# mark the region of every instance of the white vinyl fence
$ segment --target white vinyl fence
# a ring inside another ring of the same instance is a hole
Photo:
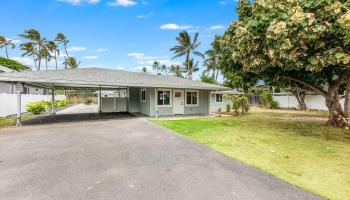
[[[5,117],[11,115],[13,115],[17,113],[17,94],[0,94],[0,117]],[[44,100],[45,101],[51,101],[51,95],[36,95],[26,94],[22,94],[21,97],[22,112],[27,112],[26,109],[26,105],[31,102],[35,102]],[[56,95],[54,100],[61,100],[66,99],[66,95]]]
[[[308,108],[308,109],[321,110],[328,110],[325,104],[325,99],[323,96],[319,95],[317,95],[307,94],[305,98],[305,102]],[[290,94],[285,94],[281,95],[275,94],[273,96],[274,100],[278,101],[281,108],[298,108],[298,102],[294,95]],[[340,102],[343,106],[344,102],[344,99],[343,98]]]

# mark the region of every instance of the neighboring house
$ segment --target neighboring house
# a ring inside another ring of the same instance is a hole
[[[236,90],[228,90],[226,91],[222,91],[212,92],[211,94],[210,103],[210,111],[212,112],[216,112],[220,110],[225,111],[227,103],[228,104],[232,104],[232,100],[228,97],[231,96],[236,96],[243,95],[245,94]]]
[[[198,114],[210,114],[210,110],[211,92],[226,90],[230,88],[171,76],[163,76],[140,73],[118,70],[114,70],[95,68],[83,68],[81,69],[71,69],[44,71],[37,71],[33,72],[29,71],[4,74],[0,74],[0,81],[15,82],[20,82],[27,84],[49,89],[57,88],[62,89],[92,89],[96,91],[115,90],[120,94],[125,93],[126,95],[119,95],[119,97],[115,97],[110,94],[101,94],[100,112],[132,112],[141,113],[151,116],[156,116]]]
[[[2,93],[9,94],[14,94],[15,92],[15,84],[5,83],[0,83],[0,94],[4,94]],[[37,88],[31,87],[24,87],[24,94],[38,94],[43,95],[47,94],[46,90],[44,89]],[[16,71],[9,68],[5,67],[1,65],[0,66],[0,73],[11,73],[16,72]]]

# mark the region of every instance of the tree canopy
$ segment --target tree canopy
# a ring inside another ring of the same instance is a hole
[[[272,0],[256,0],[252,6],[248,0],[240,0],[240,4],[237,10],[239,17],[239,21],[232,23],[223,38],[224,42],[228,47],[232,53],[232,59],[240,65],[243,72],[289,80],[302,85],[318,93],[326,98],[326,104],[329,109],[329,123],[338,126],[349,126],[339,103],[341,88],[350,81],[350,48],[349,44],[350,16],[350,0],[292,0],[288,1]]]
[[[31,68],[18,62],[14,60],[8,59],[0,56],[0,65],[16,71],[19,71],[30,70]]]

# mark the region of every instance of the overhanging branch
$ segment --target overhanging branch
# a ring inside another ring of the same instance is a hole
[[[303,85],[318,93],[324,97],[326,97],[327,96],[327,92],[325,91],[321,88],[312,84],[311,84],[304,80],[297,78],[293,76],[287,75],[283,75],[280,77],[285,78],[289,80],[294,81]]]

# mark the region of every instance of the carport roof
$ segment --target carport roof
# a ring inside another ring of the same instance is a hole
[[[37,71],[28,71],[8,73],[0,73],[0,82],[10,82],[23,83],[29,85],[46,88],[58,87],[67,88],[71,87],[88,88],[95,88],[100,87],[107,88],[130,87],[174,88],[189,89],[199,89],[215,91],[227,90],[230,89],[222,86],[195,81],[187,79],[170,76],[164,76],[117,70],[97,68],[82,68],[80,69],[67,69],[59,70]]]

